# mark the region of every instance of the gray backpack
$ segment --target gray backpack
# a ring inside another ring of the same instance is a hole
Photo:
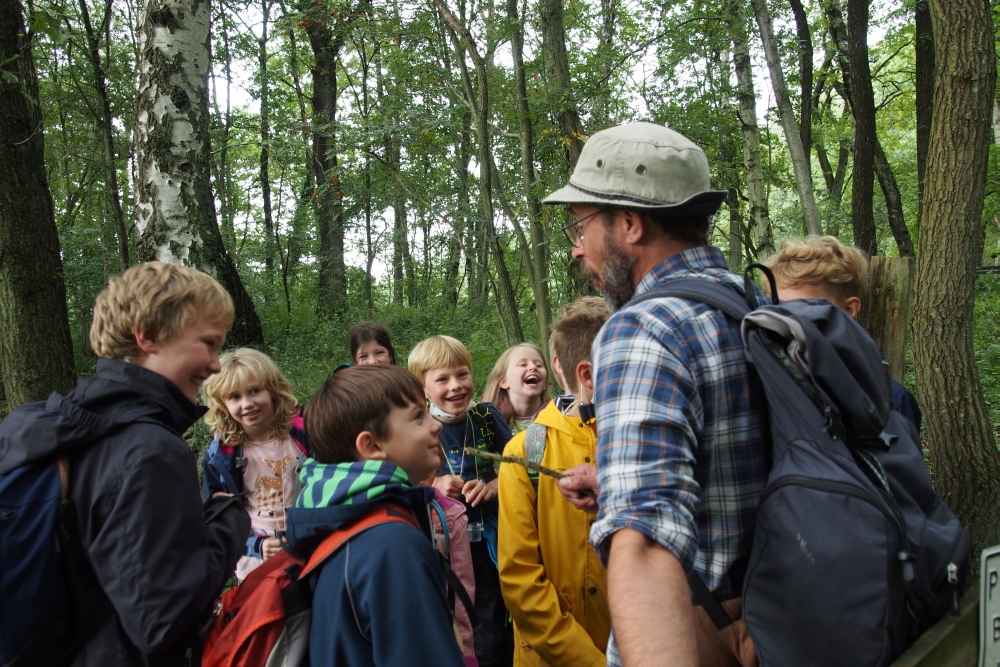
[[[743,614],[762,667],[805,665],[812,667],[873,667],[891,664],[921,633],[950,608],[957,613],[967,574],[971,542],[968,534],[933,489],[913,424],[892,409],[890,382],[881,353],[866,331],[841,309],[820,298],[760,306],[749,276],[755,265],[747,270],[747,302],[735,290],[701,279],[679,279],[640,297],[677,296],[705,303],[740,321],[748,359],[766,397],[772,469],[757,513],[753,544],[743,582]],[[694,576],[692,586],[697,602],[702,603]]]

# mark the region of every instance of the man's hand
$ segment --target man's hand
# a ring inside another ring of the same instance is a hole
[[[443,475],[435,478],[433,482],[433,486],[448,498],[455,499],[459,499],[463,491],[463,481],[460,476],[452,475]]]
[[[261,548],[262,556],[265,561],[279,553],[282,549],[281,539],[275,537],[268,537],[263,542]]]
[[[698,663],[695,635],[695,626],[690,590],[682,564],[670,551],[637,531],[625,527],[612,535],[607,573],[609,607],[616,640],[623,664],[633,667],[643,667],[669,664],[673,667],[697,667]]]
[[[477,479],[468,482],[463,486],[462,493],[466,496],[466,500],[473,508],[482,503],[488,502],[497,496],[498,479],[493,479],[489,484]]]
[[[598,492],[598,483],[595,465],[583,464],[564,471],[564,477],[558,481],[559,490],[566,499],[578,509],[595,515],[598,510],[598,503],[596,497],[581,494],[581,491],[589,490],[596,496]]]

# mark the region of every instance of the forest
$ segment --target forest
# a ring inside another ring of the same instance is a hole
[[[94,298],[112,274],[151,259],[186,263],[214,274],[232,294],[238,311],[228,344],[257,346],[271,354],[305,400],[335,366],[349,360],[347,330],[354,322],[374,318],[387,325],[402,357],[425,336],[442,332],[461,338],[473,353],[478,388],[505,347],[523,339],[545,345],[557,307],[594,289],[570,257],[563,207],[542,207],[540,199],[565,183],[589,134],[624,121],[647,120],[675,128],[705,148],[715,186],[730,193],[711,231],[735,271],[772,253],[784,238],[832,234],[876,256],[912,259],[915,293],[905,379],[926,410],[925,442],[944,495],[964,520],[983,525],[973,533],[978,545],[1000,543],[1000,520],[981,519],[1000,505],[1000,364],[1000,210],[1000,102],[996,90],[999,7],[987,0],[682,0],[523,0],[0,0],[0,414],[92,372],[96,361],[87,339]]]

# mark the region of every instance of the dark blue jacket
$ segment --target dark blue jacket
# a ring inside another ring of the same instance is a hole
[[[922,423],[922,414],[920,409],[913,394],[900,383],[893,378],[891,381],[891,390],[893,408],[909,420],[914,426],[919,434]]]
[[[374,502],[338,505],[314,509],[289,508],[287,512],[287,538],[292,549],[305,556],[311,554],[322,540],[339,527],[363,516],[380,503],[389,502],[411,509],[423,527],[419,531],[408,525],[395,523],[376,526],[356,536],[329,559],[313,576],[314,595],[310,651],[312,667],[463,667],[463,661],[452,626],[452,614],[446,594],[441,562],[430,541],[427,505],[434,497],[430,487],[412,487],[380,498]]]

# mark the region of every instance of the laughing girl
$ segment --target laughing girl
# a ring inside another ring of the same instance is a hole
[[[547,386],[549,374],[541,351],[535,344],[523,343],[508,349],[500,356],[488,378],[482,397],[482,401],[494,404],[500,411],[514,434],[524,431],[545,402],[548,396]]]

